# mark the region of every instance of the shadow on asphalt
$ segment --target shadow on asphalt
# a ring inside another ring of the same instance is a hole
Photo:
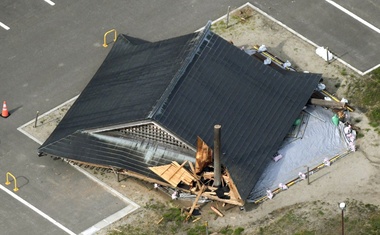
[[[16,108],[9,110],[9,113],[12,114],[14,113],[19,109],[23,107],[22,105],[20,106],[19,106]]]
[[[19,189],[22,188],[28,184],[29,184],[29,180],[24,176],[18,176],[16,177],[17,181],[17,186]],[[10,182],[12,182],[11,180]]]

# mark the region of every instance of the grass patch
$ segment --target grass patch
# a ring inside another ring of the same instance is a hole
[[[151,198],[150,202],[146,203],[147,204],[143,207],[146,209],[148,209],[158,211],[163,211],[165,208],[166,207],[165,204],[156,202],[152,199]]]
[[[349,84],[347,87],[347,96],[355,102],[355,106],[359,107],[368,117],[370,121],[370,125],[377,128],[380,124],[380,67],[368,75],[360,78],[353,77],[349,82]]]
[[[245,228],[239,227],[235,229],[233,235],[238,235],[243,234],[244,230],[244,229]]]
[[[276,215],[274,220],[273,217],[269,217],[258,223],[259,224],[264,224],[256,230],[253,234],[269,235],[276,234],[313,235],[320,234],[339,234],[341,230],[341,213],[338,205],[325,203],[325,205],[318,201],[307,203],[301,203],[272,212]],[[380,234],[380,210],[378,206],[371,204],[366,204],[359,201],[346,199],[345,224],[345,231],[349,234]]]
[[[185,216],[181,214],[181,209],[179,208],[169,208],[169,210],[165,213],[163,215],[164,219],[169,222],[183,222],[185,218]]]
[[[219,231],[220,234],[227,235],[239,235],[243,234],[244,228],[240,227],[239,227],[235,229],[231,228],[233,227],[227,226],[223,228]]]
[[[194,227],[193,227],[189,229],[188,228],[187,235],[193,235],[206,234],[206,226],[204,225],[198,225]]]
[[[224,33],[227,29],[227,25],[225,20],[221,20],[217,22],[213,24],[212,23],[211,30],[211,31],[220,33]]]

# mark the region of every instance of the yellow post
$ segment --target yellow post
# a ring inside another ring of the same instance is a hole
[[[6,175],[6,180],[5,184],[8,185],[12,183],[10,182],[8,176],[11,175],[9,176],[13,177],[15,184],[14,189],[13,189],[15,192],[19,190],[17,187],[17,182],[16,177],[9,172],[7,172]]]
[[[113,42],[115,42],[117,38],[117,33],[115,29],[114,29],[107,31],[104,35],[104,40],[103,47],[107,47],[108,45],[106,41],[106,38],[109,33],[114,32],[114,38]]]

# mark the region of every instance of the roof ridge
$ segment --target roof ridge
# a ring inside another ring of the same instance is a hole
[[[186,57],[182,65],[173,77],[167,88],[156,104],[148,115],[148,118],[151,118],[157,114],[162,108],[166,102],[168,98],[183,75],[190,64],[193,60],[195,56],[199,51],[201,47],[203,42],[207,41],[208,44],[207,36],[211,33],[210,27],[211,28],[212,21],[208,21],[202,32],[198,34],[196,38],[194,39],[194,43],[190,52]]]

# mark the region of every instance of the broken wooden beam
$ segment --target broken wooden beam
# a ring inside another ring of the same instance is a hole
[[[214,179],[214,172],[204,172],[202,175],[204,179]]]
[[[200,189],[201,187],[201,185],[199,181],[199,176],[196,174],[195,169],[192,163],[192,162],[189,161],[189,163],[188,161],[191,171],[192,174],[196,180],[197,188]]]
[[[171,178],[179,172],[177,171],[180,171],[187,162],[188,161],[186,161],[182,163],[179,168],[177,168],[175,172],[166,180],[169,181],[170,181]]]
[[[322,94],[326,96],[331,98],[333,100],[337,102],[340,102],[340,100],[336,97],[327,91],[325,90],[320,91]],[[346,108],[351,112],[353,112],[356,110],[353,107],[348,104],[346,104]]]
[[[311,98],[310,103],[313,105],[323,106],[324,107],[338,109],[345,109],[345,103],[341,102],[339,102],[332,100],[331,101],[322,99]]]
[[[199,199],[205,188],[205,184],[204,186],[203,184],[197,195],[196,199],[195,199],[191,208],[188,215],[187,216],[185,220],[185,221],[189,221],[188,220],[191,216],[196,206]]]
[[[211,206],[211,208],[215,213],[221,217],[224,217],[224,214],[218,210],[218,209],[213,206]]]
[[[195,219],[191,222],[194,223],[200,220],[202,218],[200,217],[199,217]]]
[[[157,220],[156,224],[160,224],[164,219],[164,217],[162,217],[158,222]]]

